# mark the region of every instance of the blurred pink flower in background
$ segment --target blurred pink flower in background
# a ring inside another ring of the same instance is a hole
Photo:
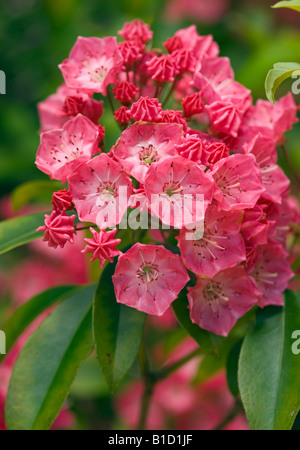
[[[171,22],[175,22],[180,21],[184,18],[189,18],[199,22],[207,23],[211,23],[218,22],[224,16],[227,11],[229,4],[229,0],[169,0],[165,12],[165,19]]]

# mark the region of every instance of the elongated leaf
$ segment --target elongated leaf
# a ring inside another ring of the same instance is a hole
[[[147,315],[127,306],[116,302],[112,278],[115,268],[115,264],[109,264],[102,273],[95,296],[94,302],[93,329],[95,345],[97,357],[105,379],[111,392],[115,391],[131,367],[137,355],[141,342],[146,316]]]
[[[290,0],[286,1],[281,1],[270,7],[274,8],[289,8],[297,11],[300,12],[300,0]]]
[[[51,180],[34,180],[22,184],[16,188],[14,190],[11,195],[11,201],[13,209],[17,211],[30,202],[34,200],[39,200],[45,202],[50,202],[51,198],[53,192],[63,188],[62,182]]]
[[[12,316],[5,324],[0,326],[0,329],[4,331],[6,335],[6,351],[9,351],[19,337],[26,329],[40,314],[51,306],[65,298],[71,293],[69,292],[77,290],[75,286],[58,286],[43,292],[37,295],[27,302],[19,307],[13,314]],[[0,362],[6,356],[4,355],[0,355]]]
[[[32,214],[18,217],[0,222],[0,254],[7,252],[17,247],[25,244],[35,240],[42,237],[43,233],[39,232],[36,232],[36,229],[44,223],[44,213],[36,213]]]
[[[289,62],[287,63],[276,63],[273,68],[268,73],[265,82],[265,89],[268,100],[274,103],[275,99],[275,94],[279,86],[287,79],[294,75],[300,75],[300,64]]]
[[[226,369],[227,382],[229,389],[232,394],[232,395],[236,397],[239,393],[238,380],[238,364],[242,343],[242,341],[239,341],[232,347],[229,353],[227,358]]]
[[[258,313],[256,328],[247,335],[243,343],[240,356],[238,376],[239,388],[249,423],[252,429],[277,430],[286,430],[291,428],[300,407],[300,358],[291,351],[293,342],[292,335],[295,330],[299,329],[300,321],[300,295],[289,291],[285,294],[285,304],[284,308],[268,307]]]
[[[60,410],[66,398],[79,366],[91,350],[92,338],[92,300],[95,290],[95,286],[89,286],[79,290],[58,306],[52,313],[31,336],[24,346],[14,367],[6,403],[6,422],[8,429],[43,430],[50,427]]]
[[[210,353],[219,354],[220,348],[222,345],[223,341],[222,337],[216,335],[199,327],[197,324],[192,323],[189,315],[187,295],[185,288],[181,292],[176,300],[172,304],[173,310],[178,320],[181,325],[199,345],[205,352]]]

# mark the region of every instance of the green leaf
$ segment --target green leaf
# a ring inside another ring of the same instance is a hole
[[[206,353],[213,353],[218,355],[220,351],[223,341],[222,337],[216,335],[199,327],[199,326],[191,322],[188,306],[187,294],[186,289],[183,289],[176,300],[172,304],[173,310],[180,324],[199,345]]]
[[[44,213],[36,213],[34,214],[26,215],[7,220],[0,222],[0,254],[7,252],[17,247],[25,244],[35,240],[43,236],[42,232],[37,232],[36,229],[44,223]]]
[[[290,0],[286,1],[281,1],[270,7],[274,8],[289,8],[297,11],[300,12],[300,0]]]
[[[53,192],[62,189],[63,187],[62,183],[58,181],[48,180],[34,180],[22,184],[14,189],[11,195],[11,203],[14,210],[17,211],[30,202],[34,200],[39,200],[45,202],[50,203],[51,197]]]
[[[238,342],[231,348],[227,358],[226,369],[227,382],[229,389],[232,394],[232,395],[236,397],[239,393],[238,378],[238,366],[239,358],[242,344],[242,340]]]
[[[201,361],[198,368],[197,372],[192,381],[193,386],[196,386],[204,382],[210,378],[221,370],[222,370],[225,364],[225,359],[223,356],[219,358],[209,354],[208,354],[204,356],[204,357]]]
[[[276,63],[273,68],[268,73],[265,82],[265,89],[267,98],[270,102],[274,103],[275,99],[275,94],[279,86],[287,79],[294,75],[300,75],[300,64],[291,62],[285,63]]]
[[[42,430],[49,429],[59,412],[66,398],[79,366],[88,355],[91,349],[92,341],[92,300],[95,290],[95,286],[88,286],[80,289],[57,307],[44,321],[30,337],[25,344],[14,367],[6,401],[6,422],[8,429],[21,430]]]
[[[133,364],[138,352],[141,343],[146,314],[116,302],[112,277],[115,268],[115,264],[109,264],[104,270],[100,278],[94,301],[93,328],[94,338],[97,357],[105,379],[111,392],[115,391]]]
[[[300,385],[299,381],[300,369],[300,356],[292,353],[292,346],[293,342],[292,335],[295,330],[299,329],[300,319],[300,295],[287,290],[285,297],[285,304],[283,308],[275,307],[268,307],[258,312],[257,317],[257,323],[255,329],[246,336],[242,346],[239,362],[238,379],[241,396],[250,427],[255,430],[287,430],[291,428],[300,407]]]
[[[37,295],[19,307],[8,320],[4,325],[0,327],[6,334],[6,351],[9,351],[19,337],[34,320],[44,311],[51,306],[67,297],[71,291],[75,291],[79,287],[71,286],[58,286],[43,292]],[[4,355],[0,355],[0,362],[6,356]]]

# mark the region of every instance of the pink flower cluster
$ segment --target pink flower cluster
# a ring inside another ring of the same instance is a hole
[[[91,227],[92,239],[88,238],[85,250],[100,260],[101,265],[119,255],[113,279],[117,301],[154,315],[162,315],[191,278],[197,282],[187,289],[191,320],[202,328],[226,336],[239,318],[257,303],[261,307],[271,304],[282,305],[282,294],[292,276],[286,239],[290,229],[289,222],[298,220],[297,208],[289,196],[289,180],[277,163],[276,147],[284,142],[284,134],[296,121],[297,108],[290,93],[274,105],[264,100],[253,104],[250,91],[236,81],[228,58],[220,57],[218,46],[211,36],[200,36],[194,26],[179,30],[163,44],[165,50],[151,49],[152,33],[148,25],[137,19],[126,24],[118,34],[124,39],[119,43],[116,37],[94,38],[78,37],[69,57],[59,66],[65,83],[57,92],[39,105],[42,128],[41,140],[36,159],[37,167],[52,178],[68,184],[68,189],[53,194],[53,212],[45,217],[45,225],[39,228],[51,247],[63,246],[73,240],[75,215],[68,215],[67,210],[76,210],[79,221],[96,224],[100,232]],[[137,243],[124,254],[117,250],[116,228],[129,208],[147,211],[176,234],[180,255],[161,245]],[[182,220],[182,200],[186,195],[202,197],[204,227],[202,237],[195,233],[193,239],[186,239],[194,223]],[[114,119],[120,125],[120,137],[111,149],[105,149],[104,129],[97,123],[103,111],[103,103],[92,98],[94,92],[108,97]]]

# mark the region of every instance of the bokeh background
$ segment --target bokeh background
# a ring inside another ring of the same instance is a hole
[[[264,83],[267,72],[275,62],[284,61],[300,62],[300,14],[287,10],[273,10],[269,7],[273,2],[265,0],[67,0],[0,0],[0,69],[6,73],[6,95],[0,95],[0,216],[7,217],[9,208],[7,201],[9,194],[20,184],[32,179],[47,179],[34,165],[35,155],[39,142],[39,125],[36,104],[55,91],[62,82],[62,77],[57,66],[68,54],[78,35],[95,36],[115,35],[125,22],[138,17],[150,24],[154,33],[154,46],[159,46],[178,29],[196,23],[199,34],[212,34],[220,47],[220,54],[230,58],[237,80],[252,90],[254,99],[265,98]],[[62,427],[73,427],[86,429],[130,426],[122,421],[122,415],[133,415],[134,411],[126,409],[126,401],[119,405],[120,416],[116,415],[116,405],[109,396],[95,360],[91,357],[82,368],[72,390],[69,403],[72,413],[62,418]],[[62,282],[48,268],[59,268],[67,273],[63,258],[53,259],[51,255],[43,253],[38,246],[14,251],[0,261],[0,295],[2,278],[14,285],[14,290],[5,290],[0,303],[0,315],[8,315],[11,310],[11,297],[20,302],[24,301],[24,282],[30,280],[34,284],[26,287],[28,292],[33,292],[48,285]],[[300,173],[300,125],[298,124],[287,135],[286,147],[294,168]],[[112,144],[119,135],[114,123],[104,115],[102,123],[106,126],[108,138]],[[165,342],[167,349],[182,338],[182,331],[176,329]],[[287,80],[278,91],[278,97],[291,89],[291,80]],[[160,341],[171,322],[157,332],[155,340]],[[289,169],[280,154],[281,165],[290,177]],[[225,380],[216,381],[215,389],[223,389]],[[82,274],[82,283],[88,278],[88,274]],[[300,104],[300,95],[294,99]],[[77,268],[82,271],[84,262]],[[205,398],[199,394],[205,406]],[[45,272],[40,271],[45,264]],[[133,395],[129,390],[129,397]]]

